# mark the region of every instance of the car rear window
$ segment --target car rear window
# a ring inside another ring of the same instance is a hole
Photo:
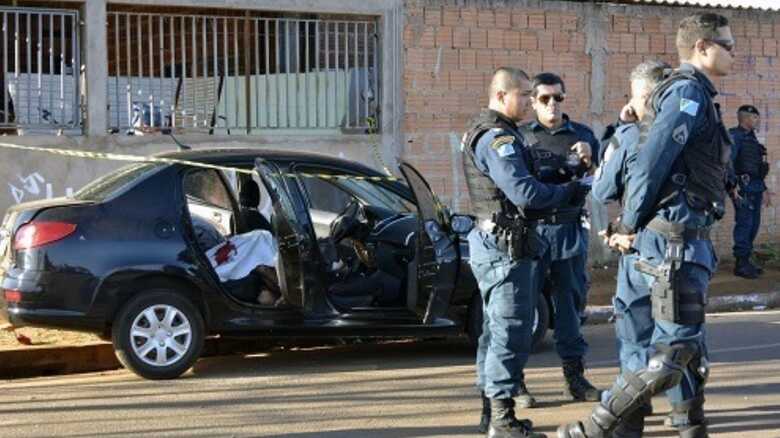
[[[144,176],[157,170],[164,165],[157,163],[133,163],[101,177],[89,183],[80,190],[72,195],[72,199],[100,202],[107,199],[124,188],[128,186]]]

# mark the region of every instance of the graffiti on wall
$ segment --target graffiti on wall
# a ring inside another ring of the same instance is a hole
[[[38,172],[34,172],[24,176],[17,174],[18,182],[8,184],[11,194],[17,204],[27,200],[39,199],[44,198],[49,199],[54,197],[54,189],[52,183],[47,182],[45,178]],[[72,196],[73,190],[70,186],[65,189],[65,196]]]

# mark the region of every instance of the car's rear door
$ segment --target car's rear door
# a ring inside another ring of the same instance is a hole
[[[449,221],[446,210],[439,201],[421,174],[408,163],[401,163],[400,169],[413,193],[418,210],[419,225],[416,252],[418,296],[417,300],[423,323],[429,324],[446,315],[455,286],[459,261],[458,250],[456,240],[449,230]]]

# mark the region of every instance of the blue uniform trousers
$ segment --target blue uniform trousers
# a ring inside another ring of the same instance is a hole
[[[647,368],[648,359],[655,354],[654,346],[658,344],[669,345],[685,342],[697,345],[701,356],[692,362],[695,366],[698,360],[706,360],[707,355],[704,324],[683,324],[653,319],[650,291],[654,277],[638,272],[633,265],[638,258],[635,253],[621,257],[618,275],[618,286],[614,303],[621,372],[636,372]],[[680,384],[667,391],[666,395],[672,405],[678,405],[690,400],[702,393],[705,381],[693,365],[686,370]],[[711,276],[709,270],[696,263],[684,262],[677,273],[680,287],[686,288],[706,297],[708,287]],[[609,398],[609,393],[605,392],[603,399]],[[622,383],[623,378],[619,376],[618,381]]]
[[[581,333],[581,320],[580,316],[586,306],[587,288],[587,275],[585,269],[586,253],[561,260],[550,260],[548,252],[542,263],[537,263],[538,275],[542,277],[549,271],[548,280],[551,286],[551,296],[555,310],[554,315],[554,335],[556,350],[559,356],[564,360],[579,359],[585,356],[588,346]]]
[[[759,229],[761,218],[761,212],[763,192],[742,192],[743,199],[739,202],[735,202],[735,223],[733,231],[733,241],[734,239],[733,254],[736,257],[748,257],[752,254],[754,241]]]
[[[530,353],[532,340],[533,311],[536,305],[537,293],[541,280],[535,268],[540,262],[531,260],[511,261],[506,252],[499,250],[496,246],[495,237],[476,229],[469,234],[470,264],[479,286],[483,302],[483,332],[479,342],[477,354],[477,385],[489,398],[498,399],[512,398],[517,395],[522,372]]]

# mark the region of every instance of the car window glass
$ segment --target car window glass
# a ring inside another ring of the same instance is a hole
[[[373,181],[350,179],[340,179],[337,183],[359,198],[366,204],[385,208],[400,213],[415,211],[415,206],[409,201],[397,194]]]
[[[303,177],[301,179],[306,189],[309,202],[311,209],[332,213],[340,213],[348,204],[353,198],[350,194],[331,182],[315,177]]]
[[[233,228],[233,209],[229,192],[224,184],[217,171],[212,169],[196,169],[186,173],[183,179],[182,184],[187,201],[187,205],[191,216],[196,216],[211,223],[223,236],[230,235]]]
[[[207,204],[225,209],[231,209],[230,195],[219,176],[216,170],[210,169],[199,169],[187,173],[184,178],[183,182],[183,186],[185,193],[188,197],[195,198],[200,201]]]
[[[100,202],[108,198],[118,191],[139,180],[145,175],[160,169],[162,165],[155,163],[135,163],[124,167],[105,175],[84,186],[83,188],[72,195],[74,199]]]

